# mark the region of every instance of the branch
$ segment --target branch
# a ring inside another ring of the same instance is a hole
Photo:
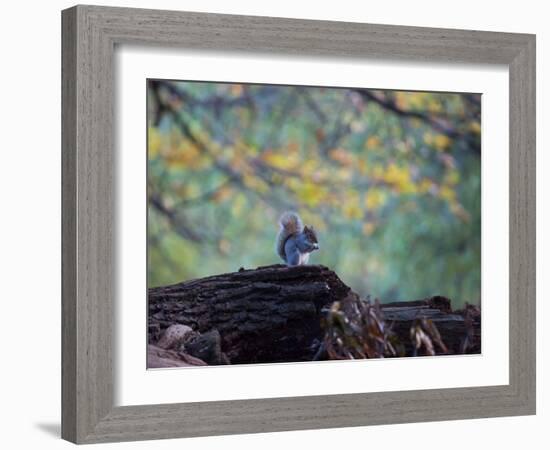
[[[156,193],[149,193],[149,202],[155,209],[166,217],[172,224],[177,233],[184,238],[196,242],[203,242],[204,238],[193,230],[189,225],[185,219],[177,215],[176,211],[166,206],[159,195]]]
[[[435,119],[429,115],[419,111],[415,111],[405,110],[398,107],[395,102],[379,95],[369,90],[358,89],[356,90],[365,100],[375,102],[380,106],[392,112],[401,117],[412,118],[418,119],[427,124],[435,130],[443,134],[452,139],[462,140],[467,145],[468,149],[477,154],[480,154],[481,150],[479,143],[469,135],[460,132],[448,124],[444,124],[441,120]]]

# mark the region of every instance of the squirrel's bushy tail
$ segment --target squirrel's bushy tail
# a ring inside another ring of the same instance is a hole
[[[298,214],[294,212],[290,211],[285,211],[281,216],[279,220],[280,228],[279,233],[277,237],[276,248],[278,255],[286,262],[286,257],[284,249],[286,242],[290,236],[300,233],[303,229],[303,224]]]

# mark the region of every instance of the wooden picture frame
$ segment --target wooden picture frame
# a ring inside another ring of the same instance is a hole
[[[62,12],[62,234],[62,437],[76,443],[89,443],[276,431],[535,414],[535,35],[273,18],[88,6],[76,6]],[[114,407],[112,358],[115,270],[113,255],[115,206],[114,187],[114,80],[113,55],[116,44],[139,44],[188,48],[330,57],[377,58],[419,61],[504,64],[509,67],[510,105],[510,157],[509,224],[510,234],[509,325],[509,385],[496,386],[207,402]]]

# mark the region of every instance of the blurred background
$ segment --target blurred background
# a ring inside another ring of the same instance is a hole
[[[317,228],[321,250],[312,254],[310,264],[323,264],[334,270],[346,284],[363,296],[369,295],[383,302],[416,299],[438,294],[451,298],[455,309],[467,302],[479,305],[481,284],[481,96],[477,94],[389,91],[379,90],[148,80],[148,286],[152,287],[225,272],[282,262],[274,251],[280,213],[288,209],[298,211],[304,222]]]

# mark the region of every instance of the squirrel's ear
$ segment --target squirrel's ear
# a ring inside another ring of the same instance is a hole
[[[304,233],[306,233],[310,239],[311,239],[315,242],[317,242],[317,235],[313,227],[314,226],[305,226],[304,229]]]

